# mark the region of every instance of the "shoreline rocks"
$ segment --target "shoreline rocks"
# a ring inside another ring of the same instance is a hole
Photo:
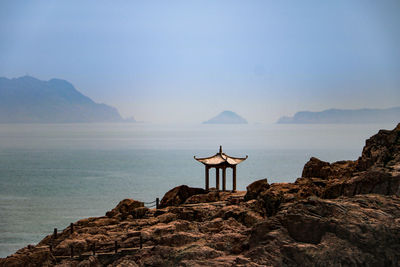
[[[305,164],[302,175],[293,183],[268,183],[267,179],[256,181],[249,185],[246,192],[207,192],[200,188],[191,188],[185,185],[179,186],[167,192],[160,204],[160,209],[148,209],[140,202],[130,199],[125,199],[103,217],[83,219],[75,223],[73,234],[67,228],[55,238],[47,236],[37,245],[23,248],[4,259],[0,259],[0,267],[7,266],[300,266],[399,266],[400,259],[400,123],[393,131],[382,131],[367,140],[360,158],[354,161],[325,162],[313,157]],[[68,258],[72,245],[76,253],[87,256]],[[89,255],[94,243],[98,252],[94,257]],[[115,241],[120,245],[120,252],[113,254]],[[141,239],[143,248],[137,248]],[[53,252],[48,251],[51,244]]]

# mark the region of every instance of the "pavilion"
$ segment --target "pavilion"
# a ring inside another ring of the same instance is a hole
[[[237,191],[236,190],[236,165],[247,159],[248,157],[242,158],[232,157],[222,152],[222,146],[220,146],[219,152],[214,155],[210,157],[202,158],[197,158],[194,155],[194,159],[195,159],[205,165],[205,188],[208,192],[209,188],[209,169],[214,168],[216,169],[216,189],[219,190],[219,177],[220,169],[222,169],[222,191],[226,191],[226,168],[232,168],[232,178],[233,192]]]

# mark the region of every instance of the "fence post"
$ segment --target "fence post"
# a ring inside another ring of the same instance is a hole
[[[142,249],[143,241],[142,235],[140,233],[140,249]]]
[[[159,198],[156,198],[156,209],[160,208],[159,207]]]
[[[53,250],[53,245],[51,244],[50,243],[49,248],[49,249],[52,254]]]
[[[70,254],[71,258],[73,258],[74,250],[73,249],[73,245],[71,245],[70,248]]]
[[[56,239],[57,237],[57,228],[54,228],[53,235],[53,239]]]
[[[117,241],[114,242],[114,246],[115,254],[119,253],[118,252],[118,245]]]
[[[92,254],[95,255],[96,244],[94,242],[92,245]]]
[[[73,234],[74,230],[73,223],[70,223],[70,234]]]

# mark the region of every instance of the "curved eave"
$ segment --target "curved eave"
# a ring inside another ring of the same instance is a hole
[[[246,160],[249,157],[247,156],[244,158],[239,158],[229,157],[225,160],[231,165],[237,165],[242,162]]]
[[[227,164],[232,166],[237,165],[247,159],[248,158],[247,154],[245,158],[232,157],[227,155],[223,153],[222,155],[219,153],[218,153],[213,156],[204,158],[196,158],[194,155],[194,159],[208,166],[216,166],[220,165]]]
[[[195,159],[199,161],[203,160],[210,159],[219,155],[219,153],[216,153],[215,155],[209,157],[199,158],[198,159],[195,155],[194,158]]]

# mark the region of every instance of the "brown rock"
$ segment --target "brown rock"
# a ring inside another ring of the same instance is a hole
[[[92,256],[91,256],[86,260],[84,260],[80,262],[77,266],[78,267],[101,267],[102,265],[98,260],[96,257]]]
[[[229,201],[235,196],[241,193],[239,192],[233,193],[229,191],[211,191],[209,192],[204,194],[200,194],[194,195],[186,199],[185,204],[205,203],[212,202],[225,201]],[[237,201],[235,200],[237,199],[233,200],[231,201]]]
[[[327,179],[331,174],[331,172],[330,163],[322,161],[314,157],[311,157],[309,161],[305,164],[304,169],[303,167],[302,177],[316,177],[324,179]]]
[[[266,190],[269,189],[270,185],[269,186],[268,181],[265,177],[265,179],[258,180],[254,182],[247,186],[247,192],[244,198],[245,201],[248,201],[252,199],[256,199],[257,197],[261,192]]]
[[[17,253],[7,257],[3,259],[0,258],[0,267],[16,267],[25,266],[29,267],[44,266],[51,266],[55,264],[55,259],[48,250],[46,250],[35,248],[26,248],[20,249]]]
[[[285,265],[294,266],[300,261],[304,266],[325,265],[347,266],[355,264],[361,266],[396,266],[400,259],[400,244],[397,240],[400,240],[400,199],[396,198],[378,195],[359,195],[351,198],[340,198],[333,200],[323,200],[315,198],[299,201],[283,207],[275,216],[268,218],[254,228],[249,240],[250,250],[245,255],[259,264],[271,265]]]
[[[343,195],[346,196],[353,196],[359,194],[370,194],[370,193],[386,195],[399,195],[400,191],[400,175],[393,176],[389,173],[380,172],[376,171],[368,171],[360,173],[356,176],[348,180],[337,180],[333,181],[323,190],[322,195],[323,198],[335,198]]]
[[[185,185],[181,185],[172,189],[165,194],[160,203],[160,208],[164,208],[168,206],[176,206],[182,204],[190,197],[194,195],[207,193],[204,189],[200,188],[192,188]]]
[[[195,242],[201,238],[201,235],[195,234],[194,233],[178,232],[179,233],[175,233],[167,235],[162,236],[159,240],[158,243],[162,245],[170,246],[174,247],[177,246],[181,246]]]
[[[134,210],[141,207],[144,207],[144,203],[142,202],[131,199],[124,199],[112,210],[107,212],[106,215],[106,216],[110,218],[115,216],[118,215],[125,217],[133,213]]]
[[[389,168],[399,163],[400,161],[400,122],[396,127],[396,128],[390,131],[388,130],[380,130],[377,134],[366,140],[366,144],[362,152],[362,156],[358,160],[358,169],[362,171],[372,168]]]
[[[140,207],[133,209],[131,212],[132,218],[135,219],[139,219],[145,217],[146,213],[150,210],[146,207]]]

